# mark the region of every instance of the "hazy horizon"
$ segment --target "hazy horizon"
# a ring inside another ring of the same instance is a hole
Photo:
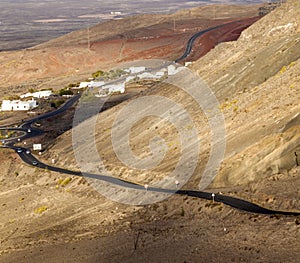
[[[170,0],[159,0],[153,1],[139,0],[127,0],[129,1],[115,0],[111,1],[105,0],[88,0],[84,1],[76,0],[63,0],[59,1],[49,0],[44,1],[34,0],[2,0],[0,12],[0,32],[1,36],[0,45],[0,51],[15,49],[26,48],[73,31],[79,29],[94,25],[108,19],[144,13],[171,13],[181,9],[190,8],[210,4],[252,4],[266,2],[266,0],[202,0],[198,1]]]

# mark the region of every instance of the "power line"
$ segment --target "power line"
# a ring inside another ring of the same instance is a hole
[[[88,31],[88,49],[90,49],[90,27],[89,25],[87,29]]]

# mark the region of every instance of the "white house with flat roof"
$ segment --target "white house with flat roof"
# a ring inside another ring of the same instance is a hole
[[[91,81],[87,86],[87,87],[94,88],[103,87],[101,86],[105,85],[105,82],[103,81]]]
[[[45,90],[41,91],[30,93],[31,92],[21,95],[20,98],[25,98],[29,97],[40,98],[47,98],[52,95],[52,91],[50,90]]]
[[[127,83],[135,79],[137,77],[133,76],[128,76],[126,79],[126,83]]]
[[[36,107],[37,107],[37,102],[33,99],[28,101],[14,100],[13,101],[7,100],[3,100],[1,108],[2,111],[27,111],[32,109]]]
[[[42,144],[33,144],[33,150],[35,151],[42,150]]]
[[[168,69],[168,76],[176,75],[177,73],[184,69],[184,67],[177,67],[173,65],[169,65],[167,71]]]
[[[112,93],[121,92],[119,93],[124,93],[125,91],[125,81],[124,83],[120,83],[111,85],[108,85],[104,87],[108,89],[110,94]]]
[[[166,74],[162,71],[158,71],[160,72],[156,72],[155,74],[149,72],[145,72],[138,75],[136,76],[140,79],[159,79],[161,78]]]
[[[154,74],[147,72],[145,72],[136,76],[140,79],[156,79],[157,78]]]
[[[90,83],[91,82],[82,82],[80,83],[78,88],[80,89],[85,88],[87,88]]]
[[[128,73],[135,74],[142,72],[146,70],[146,67],[130,67],[130,68],[123,70]]]
[[[125,82],[121,83],[112,84],[103,86],[99,89],[99,91],[97,97],[104,97],[114,93],[124,93],[125,91]]]

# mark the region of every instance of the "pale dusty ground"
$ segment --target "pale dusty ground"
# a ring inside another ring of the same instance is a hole
[[[84,179],[74,178],[64,186],[62,180],[69,177],[28,167],[21,162],[15,154],[8,151],[1,151],[1,184],[0,205],[1,213],[0,238],[0,262],[7,262],[163,262],[256,262],[298,262],[300,258],[300,219],[296,217],[254,215],[242,212],[217,203],[185,197],[173,196],[167,200],[150,206],[141,207],[120,205],[102,197],[88,185]],[[300,169],[295,166],[294,152],[299,152],[299,119],[296,115],[299,111],[299,66],[298,29],[287,31],[283,40],[279,34],[263,38],[265,32],[299,18],[299,9],[291,7],[288,14],[279,9],[249,29],[238,42],[221,45],[191,67],[208,82],[220,101],[220,109],[224,114],[227,131],[227,151],[219,175],[211,186],[214,190],[251,200],[267,207],[285,210],[299,210]],[[131,131],[131,148],[139,157],[149,154],[149,139],[154,134],[162,136],[166,140],[169,150],[163,163],[150,172],[131,169],[118,162],[111,148],[110,126],[118,111],[124,107],[125,102],[99,115],[96,140],[99,152],[107,167],[114,175],[142,183],[150,183],[162,177],[174,167],[180,153],[177,135],[171,125],[155,118],[148,118],[138,121]],[[155,86],[144,94],[163,95],[184,106],[191,115],[199,131],[201,159],[192,178],[186,188],[196,189],[209,154],[210,133],[203,113],[189,96],[169,85]],[[57,143],[43,156],[43,160],[56,159],[58,165],[75,169],[76,164],[72,151],[71,133],[67,132],[57,139]],[[255,49],[246,39],[252,33]],[[240,68],[239,75],[233,74]],[[288,59],[282,62],[282,55]],[[274,55],[274,48],[279,51]]]
[[[0,197],[1,221],[0,238],[1,236],[0,253],[1,262],[139,262],[143,260],[147,262],[200,262],[208,259],[212,262],[286,262],[296,262],[300,257],[299,250],[300,218],[253,215],[241,212],[220,204],[191,198],[174,196],[164,202],[144,207],[137,207],[127,206],[111,202],[102,197],[86,184],[84,179],[75,178],[63,188],[57,180],[68,177],[48,172],[42,172],[24,165],[19,160],[13,153],[2,151],[1,176],[1,193]],[[35,210],[44,206],[48,207],[46,211],[40,214]],[[18,176],[8,171],[19,171]],[[12,174],[8,178],[5,174]]]

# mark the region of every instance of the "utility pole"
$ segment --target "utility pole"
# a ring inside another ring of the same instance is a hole
[[[173,22],[173,28],[175,34],[176,28],[176,22],[174,17]]]
[[[88,49],[90,49],[90,28],[88,25]]]
[[[216,19],[216,6],[214,4],[213,9],[213,13],[214,15],[213,16],[215,21]]]

